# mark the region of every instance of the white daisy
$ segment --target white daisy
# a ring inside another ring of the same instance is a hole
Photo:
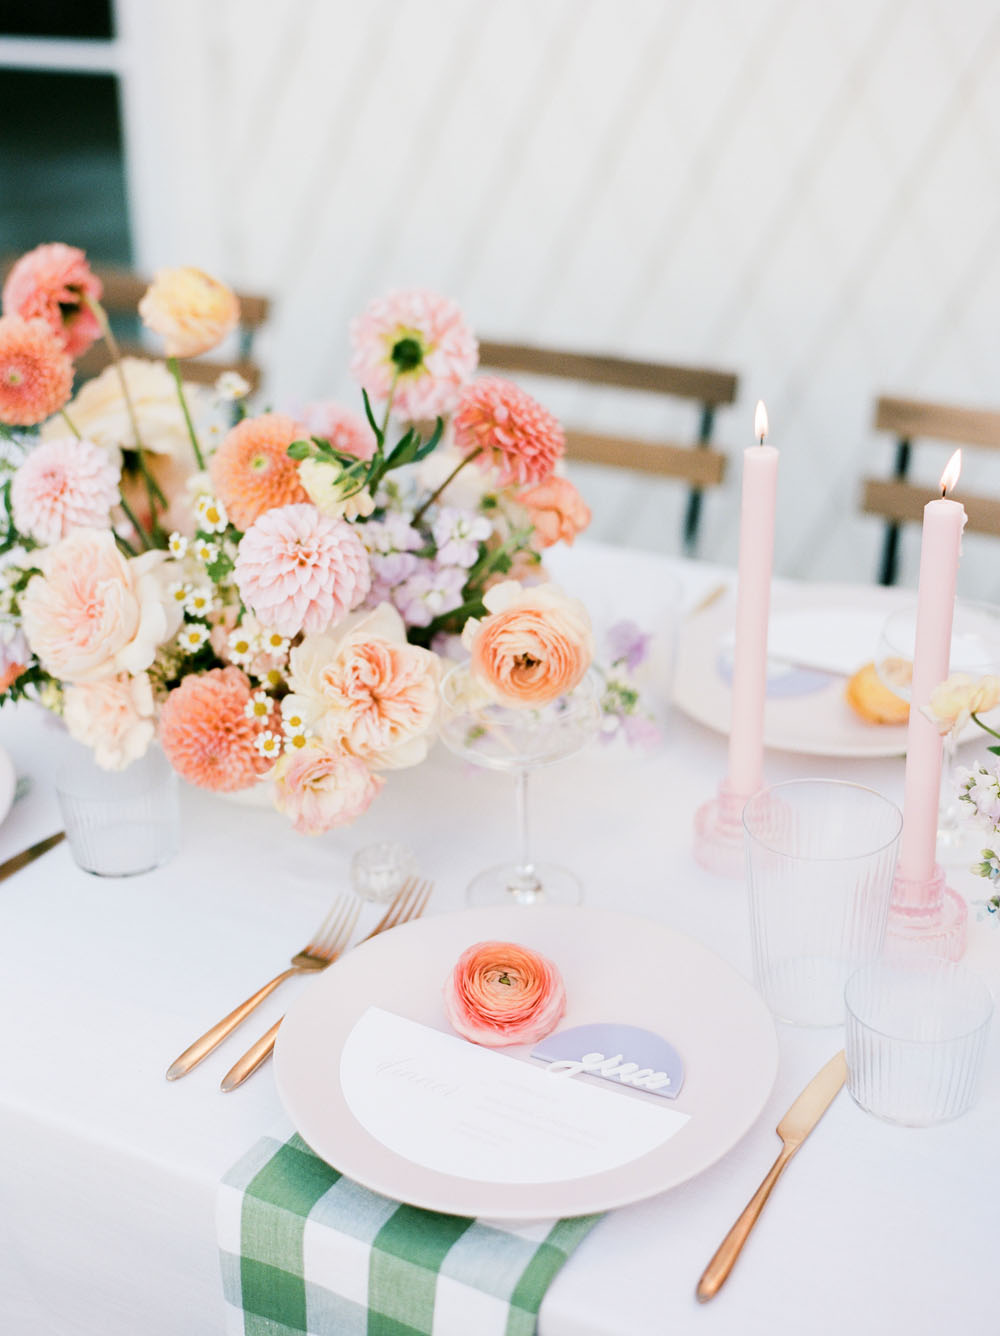
[[[260,635],[261,648],[269,655],[275,657],[284,657],[289,650],[290,640],[275,630],[262,629]]]
[[[237,372],[233,371],[228,371],[221,374],[215,383],[215,389],[217,394],[221,399],[232,402],[243,398],[250,393],[252,387],[248,381]]]
[[[218,559],[219,553],[219,549],[218,545],[204,540],[198,540],[194,544],[191,550],[198,561],[207,566],[210,565]]]
[[[312,734],[308,731],[304,731],[285,736],[285,752],[291,752],[306,747]]]
[[[177,532],[170,533],[168,541],[168,549],[173,557],[179,559],[184,557],[188,547],[188,538]]]
[[[169,584],[167,588],[167,594],[169,599],[174,602],[179,604],[184,605],[192,588],[190,582],[182,581],[174,581]]]
[[[293,736],[305,732],[307,727],[306,722],[299,710],[293,707],[286,710],[284,700],[282,704],[283,725],[286,735]]]
[[[202,494],[197,499],[194,507],[200,530],[217,533],[224,532],[228,524],[228,518],[223,503],[213,496]]]
[[[209,629],[204,623],[195,622],[186,625],[182,628],[177,638],[179,646],[187,653],[192,654],[198,651],[209,639],[210,634]]]
[[[271,699],[265,691],[256,691],[245,706],[244,714],[251,719],[265,719],[270,715],[272,704]]]
[[[282,752],[282,740],[280,736],[269,730],[264,730],[256,737],[254,746],[262,756],[277,758]]]
[[[242,666],[247,665],[256,655],[259,648],[256,637],[249,634],[241,628],[237,628],[227,636],[227,644],[228,658],[235,664]]]
[[[251,670],[251,674],[268,690],[275,690],[283,685],[284,681],[283,675],[280,669],[271,667],[262,673]]]
[[[215,604],[214,591],[210,585],[203,585],[190,588],[184,603],[185,611],[190,615],[196,617],[206,616],[213,608]]]

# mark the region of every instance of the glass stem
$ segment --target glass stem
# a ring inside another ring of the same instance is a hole
[[[952,837],[959,826],[960,813],[956,790],[955,772],[956,768],[957,740],[953,732],[949,732],[943,737],[942,758],[942,784],[938,818],[939,832]]]
[[[542,888],[530,854],[527,799],[528,787],[528,771],[522,768],[515,772],[515,804],[517,831],[517,862],[509,888],[513,899],[519,904],[532,904],[538,897]]]

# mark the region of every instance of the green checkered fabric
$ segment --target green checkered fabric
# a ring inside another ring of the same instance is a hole
[[[218,1233],[229,1331],[244,1336],[474,1336],[533,1336],[542,1299],[564,1262],[600,1217],[596,1215],[513,1226],[418,1210],[368,1191],[318,1159],[296,1133],[286,1140],[264,1138],[225,1176],[218,1196]]]

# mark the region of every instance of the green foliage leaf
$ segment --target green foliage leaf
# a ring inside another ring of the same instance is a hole
[[[987,748],[987,751],[992,754],[1000,756],[1000,745],[992,745]]]
[[[380,453],[384,446],[384,437],[380,427],[377,423],[374,416],[369,397],[366,390],[362,388],[362,395],[365,413],[368,422],[375,435]]]
[[[286,450],[287,455],[292,459],[300,461],[311,457],[313,451],[312,442],[304,440],[296,440],[289,444]]]

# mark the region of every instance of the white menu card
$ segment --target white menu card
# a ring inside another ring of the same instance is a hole
[[[471,1180],[504,1183],[546,1183],[588,1176],[609,1170],[643,1156],[671,1138],[686,1124],[689,1116],[654,1099],[591,1084],[585,1078],[557,1076],[540,1067],[438,1031],[376,1007],[369,1007],[359,1018],[342,1048],[340,1067],[341,1090],[352,1114],[368,1133],[397,1154],[424,1167]]]

